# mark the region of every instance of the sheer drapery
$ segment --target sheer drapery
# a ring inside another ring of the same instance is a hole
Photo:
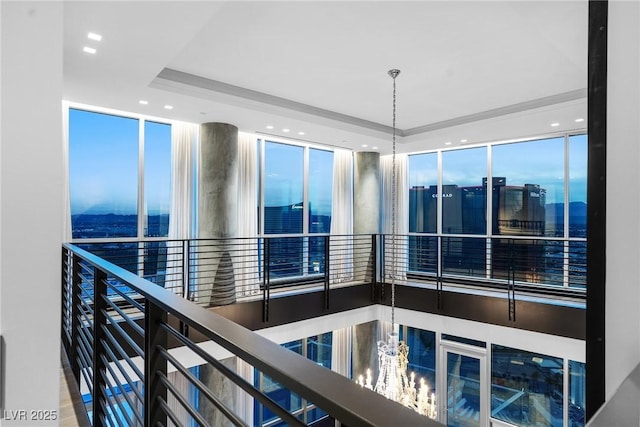
[[[391,236],[393,232],[392,217],[392,179],[393,155],[380,156],[382,190],[382,214],[383,230],[386,235],[385,242],[385,276],[389,277],[393,266],[392,262],[395,258],[396,277],[400,279],[405,278],[408,265],[408,211],[409,203],[408,180],[408,156],[404,154],[396,154],[396,192],[395,231],[396,235],[395,242],[395,255],[393,251],[393,244]]]
[[[238,136],[238,174],[238,235],[241,248],[237,255],[233,255],[238,258],[234,261],[237,293],[241,295],[249,295],[259,291],[259,269],[257,229],[258,188],[257,177],[257,137],[252,134],[240,132]]]
[[[333,159],[332,215],[331,219],[330,240],[331,255],[330,262],[330,282],[335,283],[345,282],[353,279],[353,240],[351,236],[353,232],[353,153],[349,150],[335,149]]]
[[[194,189],[195,155],[197,147],[199,132],[199,126],[195,124],[176,122],[171,125],[171,199],[168,235],[169,239],[190,239],[193,235],[194,223],[193,219],[195,194]],[[182,272],[182,266],[189,263],[183,263],[181,258],[185,252],[182,244],[175,242],[168,245],[167,252],[167,273],[166,282],[171,283],[170,288],[177,293],[185,292],[183,278],[186,272]]]
[[[352,337],[352,327],[347,327],[333,331],[332,342],[332,361],[331,366],[333,371],[350,379],[352,373],[351,370]]]

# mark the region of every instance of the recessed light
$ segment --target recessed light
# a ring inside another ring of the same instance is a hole
[[[446,144],[444,145],[448,145],[446,146],[453,144],[449,141],[444,143]]]
[[[461,139],[460,142],[462,143],[466,143],[467,141],[467,139]]]
[[[552,127],[556,127],[560,125],[560,124],[556,122],[557,123],[552,123],[551,125]]]
[[[379,147],[376,146],[372,147],[372,149],[377,150],[378,148]]]
[[[148,105],[148,101],[144,100],[139,100],[139,104],[144,105]]]
[[[271,125],[267,125],[266,128],[268,129],[272,129],[275,127]]]
[[[94,54],[97,52],[95,48],[93,48],[85,46],[83,49],[83,50],[85,53]]]
[[[282,129],[282,131],[286,133],[290,132],[290,129],[286,128]]]
[[[97,41],[101,41],[102,37],[101,35],[91,32],[89,32],[87,36],[89,39]]]
[[[299,133],[298,131],[298,135],[302,135],[300,136],[305,135],[305,132],[300,131]]]
[[[169,105],[165,105],[164,108],[168,110],[172,110],[173,108],[173,106]]]
[[[369,146],[367,144],[363,144],[362,147],[365,148]]]
[[[585,119],[583,118],[579,118],[574,120],[576,121],[574,122],[584,122]]]

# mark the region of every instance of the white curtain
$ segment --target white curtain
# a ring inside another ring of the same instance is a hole
[[[392,260],[395,259],[396,277],[400,279],[406,278],[406,273],[408,266],[408,211],[409,203],[408,180],[408,154],[396,154],[395,158],[396,174],[396,190],[395,231],[396,235],[395,242],[395,255],[393,251],[393,245],[391,237],[393,233],[392,218],[392,179],[393,155],[381,156],[382,209],[383,232],[388,235],[385,240],[385,275],[388,277],[392,270]]]
[[[331,283],[347,282],[353,279],[353,241],[351,236],[353,231],[353,152],[349,150],[334,149],[333,166],[332,213],[330,235],[330,243],[331,255],[329,269]]]
[[[351,326],[333,331],[332,342],[332,370],[348,378],[351,376],[351,364],[352,342],[352,327]]]
[[[195,156],[199,134],[199,126],[195,124],[178,122],[171,124],[171,198],[168,239],[188,239],[192,238],[195,193],[194,188]],[[179,242],[170,242],[167,251],[167,266],[166,287],[176,293],[181,294],[184,290],[183,276],[185,272],[181,272],[183,248]]]
[[[240,132],[238,137],[238,234],[241,250],[236,253],[234,261],[237,293],[243,295],[249,295],[259,291],[259,267],[257,229],[258,188],[257,177],[257,135]]]

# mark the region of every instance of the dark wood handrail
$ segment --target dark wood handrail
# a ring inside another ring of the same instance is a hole
[[[440,426],[441,424],[359,386],[354,381],[320,366],[305,358],[225,318],[199,306],[134,274],[72,244],[63,244],[64,247],[96,268],[122,281],[145,298],[147,302],[176,317],[287,388],[320,407],[336,419],[349,426]]]

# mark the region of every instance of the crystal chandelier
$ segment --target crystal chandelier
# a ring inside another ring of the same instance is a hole
[[[379,375],[374,388],[373,386],[371,369],[367,369],[366,376],[360,375],[356,382],[363,387],[374,391],[386,397],[414,410],[422,415],[435,419],[437,415],[434,392],[430,392],[424,379],[420,379],[420,386],[416,389],[415,374],[411,373],[409,377],[407,376],[408,356],[409,349],[404,341],[399,341],[399,334],[395,330],[395,295],[396,263],[396,138],[396,78],[401,70],[394,69],[387,71],[393,80],[393,118],[392,165],[392,177],[391,181],[392,193],[391,225],[392,231],[391,239],[392,261],[391,276],[391,320],[393,331],[388,336],[388,342],[378,341],[378,353]]]

